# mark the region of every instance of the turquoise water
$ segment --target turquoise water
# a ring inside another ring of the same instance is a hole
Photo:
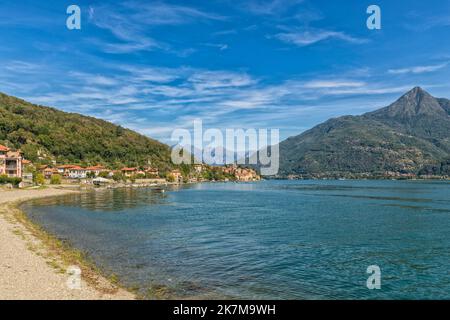
[[[191,185],[161,193],[148,189],[98,190],[90,193],[31,201],[22,206],[30,218],[61,239],[86,252],[104,272],[117,274],[124,284],[138,289],[150,298],[211,298],[274,299],[450,299],[450,184],[445,182],[389,181],[264,181],[255,183],[218,183]],[[366,268],[372,264],[381,267],[381,290],[368,290]]]

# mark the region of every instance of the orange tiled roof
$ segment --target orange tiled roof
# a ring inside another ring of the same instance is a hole
[[[23,162],[21,163],[26,164],[31,164],[31,161],[25,159],[21,161]]]
[[[125,167],[120,170],[122,171],[135,171],[138,169],[136,168],[129,168]]]
[[[1,145],[0,146],[0,151],[2,151],[6,152],[10,150],[8,147]]]
[[[58,166],[58,168],[63,169],[68,169],[73,168],[78,166],[75,165],[60,165],[62,166]]]
[[[95,166],[87,167],[86,170],[99,170],[104,169],[104,167],[99,165]]]

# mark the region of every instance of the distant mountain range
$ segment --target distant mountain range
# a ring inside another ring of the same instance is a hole
[[[374,177],[406,175],[450,175],[450,100],[435,98],[421,88],[416,87],[389,106],[360,116],[347,116],[331,119],[297,136],[289,138],[280,143],[280,164],[279,177],[286,177],[290,176],[302,178],[321,177],[335,178],[342,177]],[[170,148],[166,145],[130,130],[105,121],[77,114],[63,112],[52,108],[35,105],[20,99],[0,93],[0,144],[22,150],[26,158],[36,163],[76,163],[90,165],[102,164],[115,168],[123,166],[142,166],[150,164],[164,170],[173,168],[170,156]]]
[[[331,119],[297,136],[289,138],[280,143],[280,167],[279,176],[284,177],[290,175],[300,177],[349,177],[399,175],[450,175],[450,100],[435,98],[421,88],[416,87],[404,95],[394,103],[387,107],[358,116],[347,116]]]
[[[55,161],[59,164],[70,163],[90,165],[102,164],[114,168],[119,168],[123,166],[140,166],[151,165],[160,168],[161,171],[168,170],[173,167],[170,157],[170,148],[166,145],[130,130],[102,120],[73,113],[67,113],[52,108],[35,105],[20,99],[0,93],[0,144],[5,145],[11,148],[21,149],[26,159],[30,160],[35,163],[50,164]]]

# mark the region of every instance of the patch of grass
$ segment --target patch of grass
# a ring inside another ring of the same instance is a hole
[[[161,300],[165,300],[173,298],[175,296],[175,292],[172,289],[165,285],[152,285],[147,291],[146,298],[153,299]]]
[[[16,235],[19,236],[23,239],[25,239],[25,235],[22,230],[16,229],[15,228],[12,232]]]
[[[110,282],[116,285],[119,283],[119,279],[118,275],[114,274],[111,274],[109,278]]]

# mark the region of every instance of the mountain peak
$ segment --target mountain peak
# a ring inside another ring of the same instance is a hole
[[[401,120],[406,120],[414,118],[418,116],[446,116],[447,112],[442,107],[438,100],[432,96],[426,91],[420,87],[415,87],[401,97],[394,103],[387,107],[374,112],[371,114],[380,117],[395,118]]]
[[[385,108],[360,116],[345,116],[327,121],[297,136],[286,140],[280,143],[280,176],[287,176],[292,175],[305,178],[368,177],[383,177],[416,175],[423,171],[429,174],[445,175],[450,174],[450,167],[442,165],[444,159],[448,159],[450,154],[450,100],[444,99],[436,99],[420,87],[416,87],[399,98],[396,102]]]
[[[428,92],[421,88],[422,87],[416,86],[418,87],[415,87],[406,93],[404,96],[411,97],[417,99],[421,99],[426,96],[431,96]]]

